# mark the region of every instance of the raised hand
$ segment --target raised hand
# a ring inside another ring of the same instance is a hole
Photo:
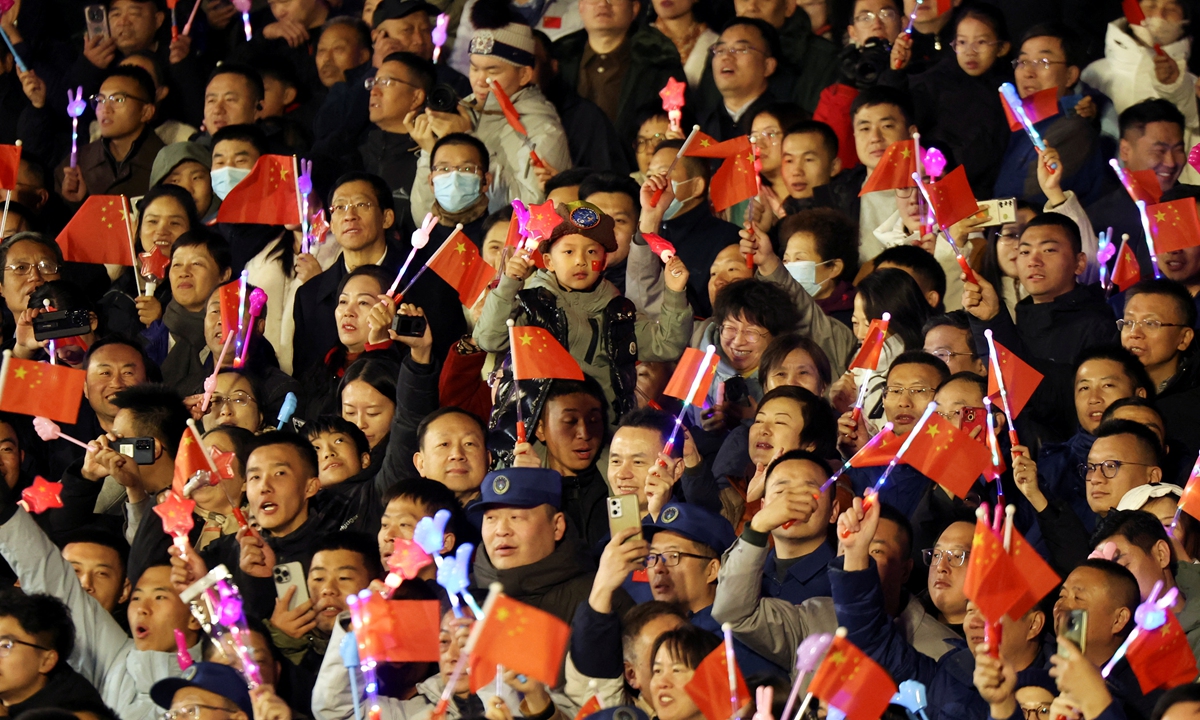
[[[1000,299],[994,287],[976,272],[975,276],[976,282],[969,282],[964,272],[959,274],[963,282],[962,303],[965,310],[973,316],[985,322],[990,321],[1000,312]]]
[[[1012,459],[1013,479],[1019,489],[1037,512],[1043,512],[1048,505],[1048,500],[1040,489],[1037,474],[1037,465],[1030,457],[1029,450],[1025,446],[1015,445],[1012,449]]]
[[[840,549],[845,556],[844,567],[846,571],[866,570],[869,566],[869,546],[878,525],[880,514],[880,504],[877,500],[867,504],[865,511],[862,498],[855,498],[851,506],[838,518],[838,532]]]
[[[239,566],[241,570],[251,577],[270,578],[276,561],[274,550],[265,542],[263,538],[248,528],[240,528],[237,534],[240,550]]]
[[[284,597],[276,599],[274,609],[270,619],[272,625],[288,636],[297,639],[301,638],[316,628],[316,613],[312,599],[298,605],[293,609],[288,609],[297,592],[297,587],[293,585],[286,591]]]

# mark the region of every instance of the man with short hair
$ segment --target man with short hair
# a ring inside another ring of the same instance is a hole
[[[734,7],[737,17],[764,20],[777,32],[780,53],[774,56],[778,61],[777,69],[771,79],[772,93],[780,100],[795,103],[810,113],[816,109],[821,91],[836,80],[838,74],[836,68],[838,47],[823,37],[824,31],[814,28],[807,12],[800,12],[800,5],[785,0],[735,0]]]
[[[704,77],[710,77],[717,94],[711,104],[702,106],[698,114],[701,126],[705,133],[719,141],[750,133],[752,119],[761,108],[776,102],[777,98],[770,88],[770,80],[777,71],[782,51],[776,28],[761,18],[739,17],[732,20],[726,25],[716,43],[710,48],[711,62]]]
[[[933,311],[937,313],[946,311],[948,273],[947,265],[952,266],[956,282],[959,267],[951,255],[945,260],[940,261],[934,254],[921,247],[904,244],[887,248],[874,257],[874,270],[889,268],[899,269],[909,274],[916,282]]]
[[[952,375],[962,372],[970,372],[986,377],[989,369],[989,363],[986,355],[980,355],[975,348],[968,315],[965,310],[958,310],[930,318],[924,326],[924,350],[946,363]]]
[[[786,129],[781,144],[781,160],[780,173],[788,191],[788,197],[783,201],[790,214],[813,207],[831,207],[841,210],[853,204],[834,190],[845,185],[832,185],[830,181],[842,171],[842,161],[839,156],[839,140],[831,127],[821,121],[803,121]]]
[[[409,205],[409,193],[417,172],[416,144],[408,132],[405,120],[410,114],[421,111],[434,87],[434,65],[418,55],[406,52],[396,52],[386,57],[373,78],[366,80],[371,85],[368,100],[370,124],[363,135],[358,136],[357,152],[365,171],[380,176],[393,190],[393,207],[402,218],[412,214]]]
[[[1191,348],[1198,316],[1195,301],[1185,287],[1170,280],[1148,279],[1138,283],[1126,291],[1123,318],[1117,321],[1122,345],[1141,360],[1155,385],[1157,395],[1174,394],[1190,389],[1195,385]]]
[[[129,547],[123,538],[99,528],[82,528],[66,536],[62,549],[62,557],[71,564],[82,588],[91,595],[111,614],[118,606],[128,601],[132,588],[126,569]]]
[[[1103,517],[1118,504],[1126,492],[1136,487],[1160,482],[1162,478],[1161,460],[1162,448],[1153,432],[1142,424],[1126,420],[1110,420],[1096,429],[1096,439],[1088,453],[1088,461],[1078,469],[1085,483],[1088,505],[1096,515]]]
[[[213,147],[212,136],[224,127],[231,125],[251,125],[257,119],[264,96],[264,88],[261,75],[249,67],[232,63],[224,63],[215,69],[209,78],[204,95],[204,113],[203,132],[191,140],[207,146]]]
[[[636,182],[624,174],[605,171],[592,173],[582,180],[578,190],[579,199],[593,203],[614,220],[614,233],[617,243],[617,251],[608,254],[603,277],[614,284],[621,293],[625,295],[627,261],[640,214],[640,189]]]
[[[369,28],[358,18],[340,16],[329,20],[321,31],[317,44],[315,58],[317,74],[321,84],[326,88],[331,88],[335,83],[347,81],[347,72],[366,64],[371,58],[372,47]]]

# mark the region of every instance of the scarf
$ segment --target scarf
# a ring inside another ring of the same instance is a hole
[[[488,210],[489,199],[486,193],[481,193],[480,197],[474,202],[456,213],[452,213],[442,208],[435,199],[431,212],[437,217],[440,224],[452,227],[460,223],[466,225],[486,215]]]
[[[190,344],[195,351],[199,352],[206,348],[204,329],[204,310],[193,312],[187,310],[172,299],[166,306],[163,316],[163,322],[177,341],[185,341]]]

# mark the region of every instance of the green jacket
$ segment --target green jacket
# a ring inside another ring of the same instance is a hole
[[[628,41],[631,45],[630,66],[622,82],[618,111],[614,124],[621,140],[632,142],[637,130],[636,122],[639,112],[647,106],[662,105],[658,93],[666,84],[669,77],[686,82],[678,51],[670,39],[653,27],[643,27],[634,32]],[[587,31],[579,31],[559,39],[553,46],[554,55],[560,62],[559,73],[563,80],[574,89],[578,89],[582,57],[587,45]]]

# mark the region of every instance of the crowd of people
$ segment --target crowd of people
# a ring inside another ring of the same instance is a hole
[[[924,720],[1179,720],[1200,717],[1196,674],[1156,684],[1118,655],[1148,597],[1174,589],[1171,614],[1200,658],[1200,522],[1181,509],[1200,445],[1200,227],[1165,250],[1135,199],[1195,202],[1200,175],[1187,156],[1200,139],[1194,0],[203,0],[0,0],[0,144],[21,146],[14,181],[0,182],[0,346],[14,359],[55,363],[85,375],[77,420],[50,436],[27,415],[0,413],[0,714],[37,720],[360,720],[371,688],[379,695],[370,719],[697,720],[707,717],[687,685],[730,627],[735,661],[751,688],[774,688],[773,708],[743,697],[742,715],[782,717],[805,638],[837,630],[894,679],[925,686]],[[455,671],[476,621],[429,565],[397,584],[396,559],[422,519],[449,514],[439,554],[470,559],[469,591],[480,604],[491,586],[570,625],[568,648],[555,684],[510,671],[481,686]],[[976,510],[998,506],[1062,582],[1020,617],[988,618],[965,583],[977,542]],[[381,663],[370,681],[346,655],[350,597],[364,591],[442,603],[438,662]],[[968,489],[910,463],[842,463],[922,430],[932,415],[996,456]],[[220,208],[277,157],[305,173],[306,222],[280,225],[233,222]],[[207,633],[180,594],[221,564],[239,589],[259,685],[229,645]],[[98,196],[127,198],[131,264],[77,262],[100,224],[63,230]],[[980,210],[943,227],[911,177],[882,179],[915,150],[923,184],[961,167]],[[552,376],[515,380],[513,352],[538,329],[574,358]],[[476,298],[425,266],[440,248],[480,254],[491,282]],[[194,505],[192,531],[174,540],[159,520],[184,487]],[[61,483],[61,506],[38,513],[18,501],[37,478]],[[697,365],[680,359],[715,347],[711,385],[685,403]],[[199,436],[225,469],[193,483],[190,446]],[[1033,133],[1014,120],[997,89],[1009,82],[1026,102]],[[749,136],[745,161],[692,151]],[[74,334],[46,340],[42,321],[76,310]],[[813,700],[803,718],[838,718],[846,709]],[[995,395],[1004,362],[1028,369]],[[758,189],[728,202],[739,172]],[[682,82],[681,111],[659,93]],[[918,717],[896,703],[882,717]]]

